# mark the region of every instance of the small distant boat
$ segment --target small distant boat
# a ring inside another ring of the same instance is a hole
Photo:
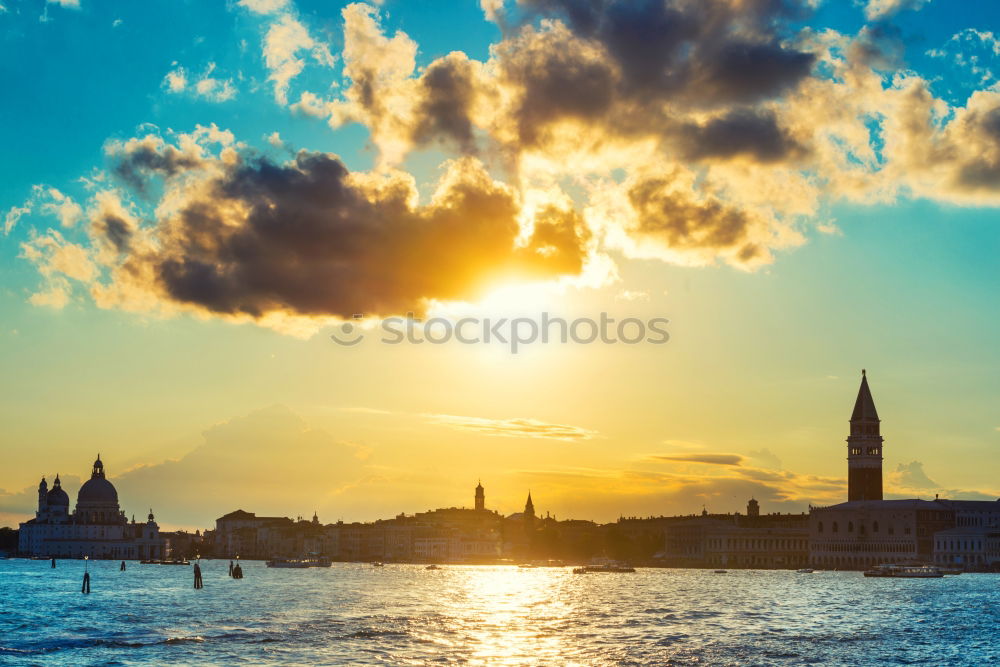
[[[801,568],[795,571],[798,573],[814,573],[815,570],[812,568]]]
[[[142,564],[165,565],[190,565],[189,561],[185,559],[146,559],[138,561]]]
[[[864,572],[864,577],[885,578],[942,578],[944,575],[942,571],[936,567],[927,565],[910,565],[904,566],[892,564],[884,564]]]
[[[273,568],[306,568],[311,567],[307,559],[271,559],[266,562],[266,567]]]
[[[431,564],[426,567],[425,570],[438,570],[442,569],[442,568],[435,564]]]
[[[271,559],[266,562],[266,566],[272,568],[290,568],[297,569],[315,567],[329,567],[333,564],[329,558],[321,557],[304,557],[306,558],[289,559],[279,558]]]
[[[375,561],[372,563],[373,567],[384,567],[384,563],[379,561]]]
[[[723,569],[717,569],[713,571],[716,574],[724,574],[728,572],[727,570]]]
[[[518,568],[527,569],[532,569],[536,567],[536,565],[532,563],[523,563],[518,565]]]
[[[603,573],[635,573],[635,568],[625,565],[620,564],[606,563],[608,564],[588,565],[572,569],[574,574]]]
[[[963,574],[964,570],[960,568],[956,568],[938,567],[943,575],[949,575],[953,576]]]

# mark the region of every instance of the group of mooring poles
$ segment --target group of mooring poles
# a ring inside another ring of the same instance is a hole
[[[89,556],[84,556],[85,570],[82,583],[81,593],[88,594],[91,592],[91,580],[89,572]],[[204,588],[204,584],[202,572],[200,566],[200,555],[193,566],[194,584],[194,589],[200,589]],[[243,571],[238,559],[234,562],[230,560],[229,567],[229,576],[234,579],[243,579]],[[123,572],[126,571],[126,561],[121,561],[119,570]],[[56,557],[51,558],[51,568],[56,568]]]

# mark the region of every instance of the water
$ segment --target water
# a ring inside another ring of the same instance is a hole
[[[235,664],[264,665],[468,663],[472,664],[609,665],[731,664],[736,665],[853,665],[878,664],[977,665],[1000,664],[1000,575],[967,575],[934,580],[864,579],[859,573],[759,571],[641,570],[634,574],[573,575],[568,569],[454,566],[431,572],[419,566],[338,564],[328,569],[289,570],[267,569],[260,563],[244,563],[244,580],[227,578],[228,561],[204,561],[205,589],[193,590],[191,567],[129,564],[127,572],[118,572],[118,563],[91,563],[92,595],[80,594],[84,562],[62,560],[54,571],[46,561],[0,560],[0,663],[15,665],[96,665]]]

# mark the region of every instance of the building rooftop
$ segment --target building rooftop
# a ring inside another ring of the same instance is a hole
[[[910,509],[937,510],[954,509],[943,505],[939,500],[905,499],[896,499],[892,500],[869,500],[851,501],[823,507],[813,507],[814,510],[849,510],[872,509],[893,509],[906,510]]]

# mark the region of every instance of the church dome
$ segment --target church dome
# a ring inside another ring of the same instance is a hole
[[[69,498],[67,493],[61,487],[61,483],[58,475],[55,480],[53,488],[47,493],[47,504],[51,506],[55,505],[68,507],[69,503]]]
[[[99,456],[94,464],[91,478],[82,485],[78,494],[78,506],[82,504],[88,505],[95,504],[113,504],[117,506],[118,500],[117,492],[114,486],[106,479],[103,464]]]
[[[93,477],[81,486],[78,496],[78,504],[117,504],[118,500],[117,492],[113,484],[103,477]]]

